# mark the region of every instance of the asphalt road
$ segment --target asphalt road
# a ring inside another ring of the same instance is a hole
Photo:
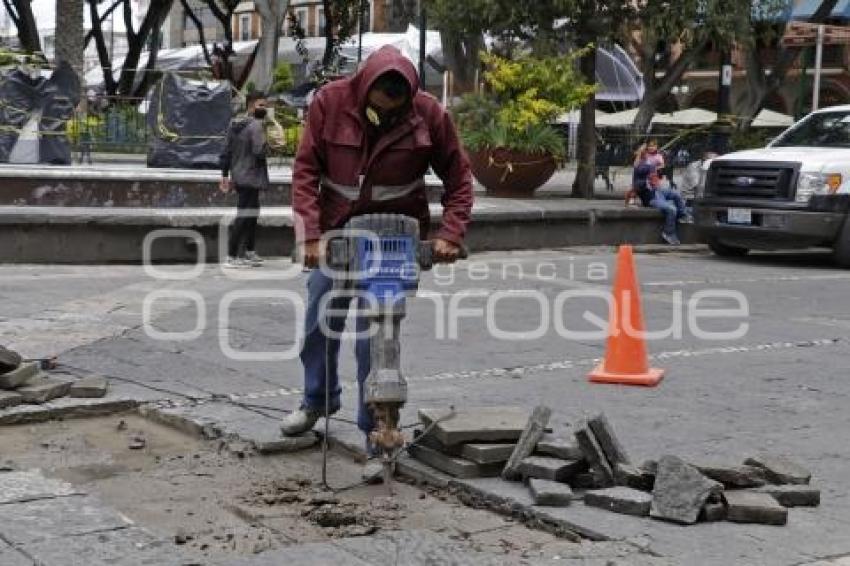
[[[411,398],[404,420],[413,422],[418,406],[548,404],[558,424],[572,423],[582,416],[604,410],[635,460],[671,453],[691,458],[713,457],[738,461],[763,449],[788,454],[808,465],[823,495],[820,509],[792,511],[787,528],[724,524],[721,531],[687,531],[693,547],[655,537],[656,551],[699,565],[713,551],[728,564],[806,564],[821,558],[850,555],[850,429],[848,363],[850,351],[850,272],[833,267],[824,253],[760,254],[739,261],[719,260],[703,250],[636,255],[647,329],[665,335],[649,341],[654,365],[666,369],[666,378],[657,389],[640,389],[589,384],[585,376],[604,352],[604,339],[592,318],[606,319],[607,305],[599,293],[611,288],[614,254],[608,247],[533,252],[479,254],[455,267],[424,276],[420,298],[411,300],[403,330],[402,366],[410,381]],[[234,278],[214,266],[205,266],[197,277],[184,280],[159,280],[136,266],[0,266],[0,340],[32,356],[59,353],[64,363],[132,381],[137,388],[185,399],[225,394],[274,409],[297,406],[302,381],[298,359],[280,352],[297,350],[299,298],[304,295],[304,276],[282,259]],[[344,403],[349,413],[355,400],[351,344],[343,347]],[[240,360],[225,354],[228,349],[242,356],[266,352],[266,359]],[[169,339],[152,338],[151,331],[176,333]],[[159,268],[169,273],[188,269],[184,266]],[[567,331],[584,331],[588,335],[565,337]]]

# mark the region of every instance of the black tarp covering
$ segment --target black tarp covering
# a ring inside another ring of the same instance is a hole
[[[232,115],[230,85],[226,82],[205,83],[183,79],[175,74],[169,73],[159,82],[150,95],[147,118],[151,134],[147,161],[148,167],[165,167],[199,169],[217,169]]]
[[[0,162],[8,162],[17,143],[21,132],[36,112],[41,112],[41,118],[38,125],[38,162],[67,165],[71,162],[70,148],[66,134],[67,121],[73,116],[74,109],[79,102],[80,88],[79,78],[68,64],[64,62],[58,66],[49,79],[39,76],[33,76],[19,69],[13,69],[0,75]]]

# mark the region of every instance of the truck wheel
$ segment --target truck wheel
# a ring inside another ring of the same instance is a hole
[[[838,266],[846,268],[850,268],[850,223],[846,219],[844,225],[834,244],[833,249],[833,259]]]
[[[749,253],[749,249],[747,248],[726,245],[714,239],[709,239],[708,244],[709,249],[715,254],[721,257],[741,257],[745,256]]]

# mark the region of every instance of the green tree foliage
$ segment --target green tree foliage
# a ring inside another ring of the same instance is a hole
[[[271,93],[281,93],[289,90],[294,86],[295,78],[292,67],[289,63],[284,62],[278,64],[274,71],[272,83],[270,90]]]

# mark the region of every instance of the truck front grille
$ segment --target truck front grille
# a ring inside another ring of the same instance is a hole
[[[706,186],[708,194],[723,197],[761,198],[768,199],[793,199],[799,163],[732,162],[715,161],[711,166]]]

